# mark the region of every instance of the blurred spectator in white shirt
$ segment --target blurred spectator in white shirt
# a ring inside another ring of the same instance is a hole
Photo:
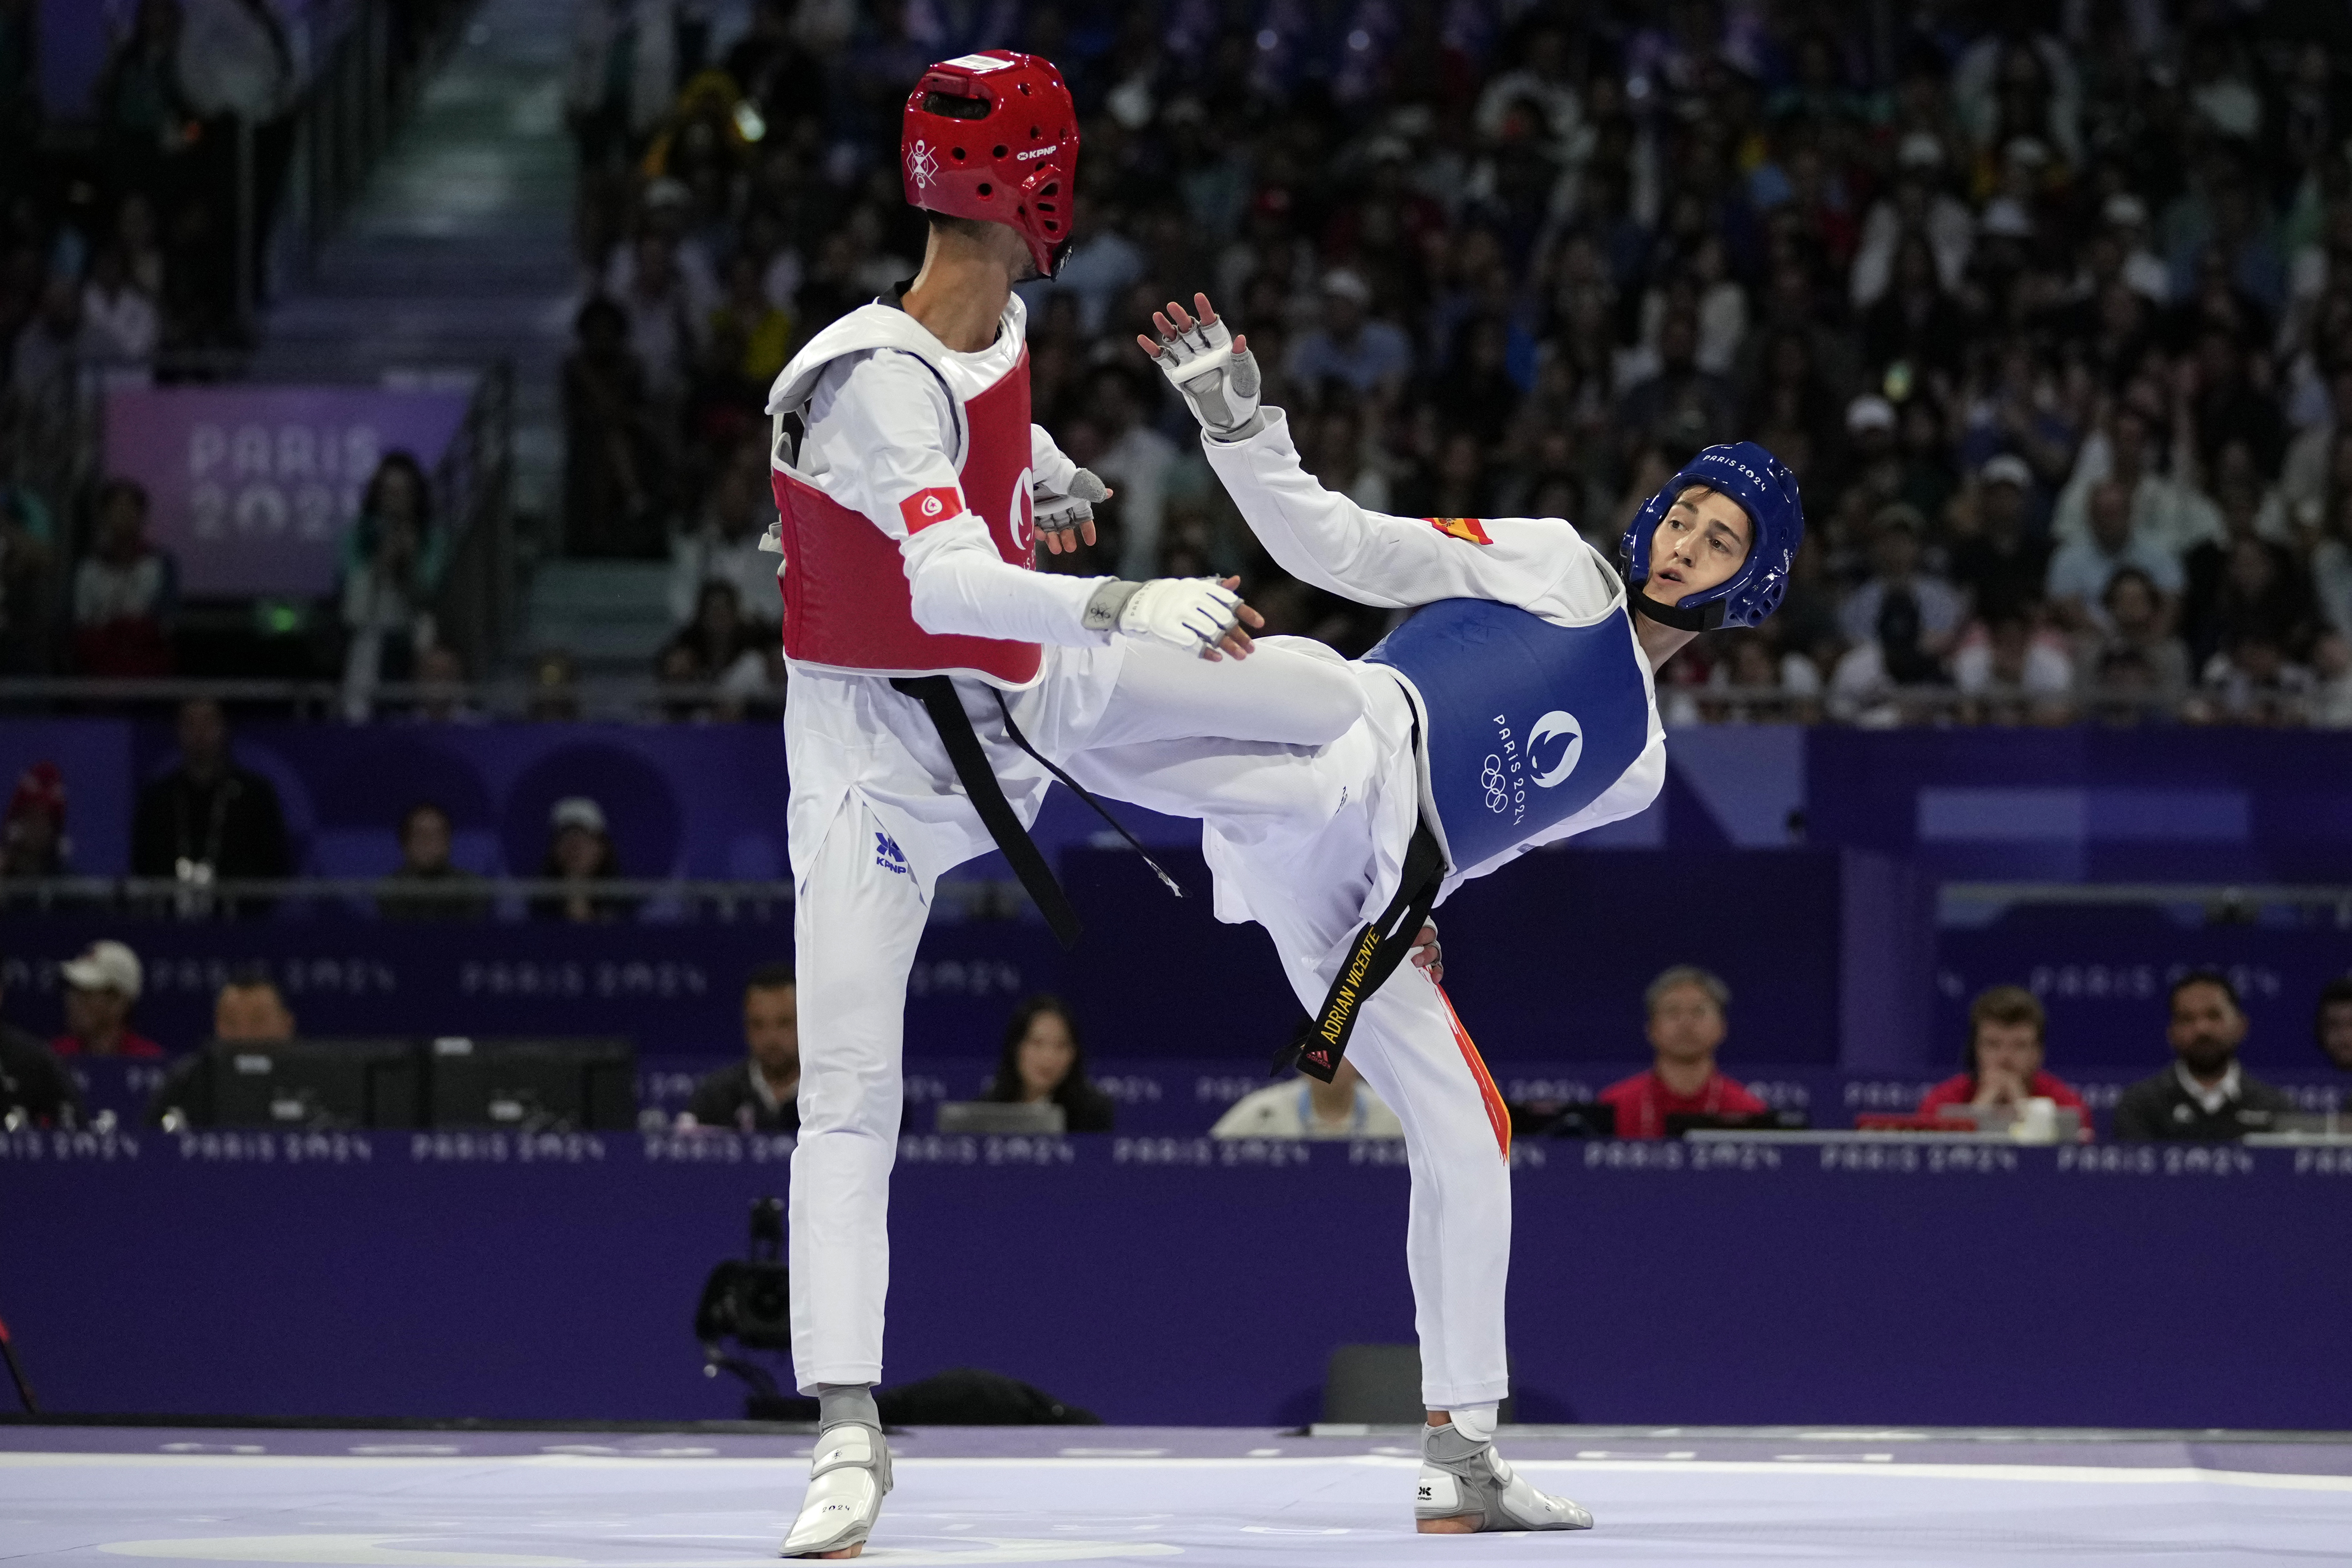
[[[1089,381],[1088,411],[1099,425],[1103,443],[1089,466],[1114,491],[1120,547],[1119,571],[1138,581],[1158,575],[1170,473],[1179,457],[1177,446],[1144,421],[1144,405],[1131,373],[1114,365],[1098,368]]]
[[[2292,725],[2305,722],[2318,687],[2312,669],[2293,660],[2275,635],[2263,628],[2250,628],[2240,633],[2227,648],[2213,655],[2202,670],[2200,687],[2184,706],[2184,716],[2197,722],[2266,726]]]
[[[2313,697],[2310,721],[2315,727],[2352,730],[2352,637],[2333,630],[2319,637],[2314,647],[2313,668],[2316,685]]]
[[[1357,1068],[1343,1058],[1338,1073],[1329,1084],[1303,1076],[1259,1089],[1237,1101],[1213,1126],[1210,1136],[1219,1139],[1401,1139],[1403,1135],[1400,1120],[1362,1081]]]
[[[2106,480],[2091,487],[2088,498],[2088,533],[2062,543],[2051,559],[2046,586],[2049,604],[2063,624],[2076,630],[2108,627],[2105,600],[2109,584],[2123,571],[2137,572],[2161,595],[2168,620],[2185,584],[2184,573],[2178,555],[2167,552],[2138,534],[2132,525],[2126,489],[2119,481]]]
[[[2062,647],[2037,636],[2030,616],[2013,609],[1996,616],[1978,637],[1966,643],[1953,655],[1952,668],[1956,687],[1971,700],[1966,711],[1977,721],[2006,724],[2064,722],[2071,715],[2069,701],[2074,683],[2074,665]]]
[[[1948,292],[1959,289],[1974,242],[1975,219],[1967,205],[1944,187],[1945,153],[1941,142],[1931,132],[1916,130],[1904,136],[1897,148],[1895,179],[1890,193],[1873,205],[1864,220],[1850,278],[1852,303],[1857,312],[1865,310],[1885,294],[1892,277],[1893,262],[1904,235],[1918,232],[1927,239],[1941,283]]]
[[[110,244],[97,251],[81,294],[84,353],[94,361],[121,365],[143,365],[152,362],[160,335],[160,318],[155,303],[131,281],[122,249]]]
[[[764,438],[747,441],[713,483],[700,526],[671,536],[667,605],[674,625],[683,626],[697,616],[704,585],[712,582],[725,583],[734,589],[742,620],[757,627],[772,630],[781,621],[782,603],[777,576],[781,555],[761,548],[762,536],[775,514],[769,489]]]
[[[2112,479],[2124,489],[2133,541],[2177,559],[2196,543],[2221,539],[2225,532],[2220,511],[2213,502],[2177,473],[2192,460],[2185,441],[2174,455],[2175,478],[2155,472],[2155,437],[2144,414],[2126,406],[2111,416],[2105,427],[2086,438],[2052,517],[2052,532],[2063,544],[2085,538],[2092,532],[2091,494],[2097,483]]]
[[[77,669],[84,675],[127,679],[165,676],[173,672],[168,627],[178,577],[173,558],[154,547],[146,536],[149,505],[146,490],[134,481],[117,478],[101,487],[95,507],[96,538],[92,552],[77,565],[73,587],[74,654]]]

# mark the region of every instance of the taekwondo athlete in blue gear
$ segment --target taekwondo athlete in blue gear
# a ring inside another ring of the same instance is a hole
[[[1301,1068],[1314,1071],[1318,1026],[1334,1026],[1323,1068],[1335,1068],[1341,1049],[1403,1123],[1412,1182],[1407,1247],[1429,1419],[1413,1504],[1424,1532],[1590,1528],[1587,1510],[1534,1489],[1494,1449],[1496,1404],[1508,1388],[1503,1318],[1510,1230],[1507,1114],[1431,964],[1389,974],[1431,904],[1528,850],[1639,813],[1663,787],[1665,736],[1655,708],[1654,672],[1703,629],[1757,624],[1778,606],[1802,531],[1801,501],[1788,469],[1753,443],[1710,447],[1644,506],[1624,540],[1622,577],[1563,520],[1405,519],[1368,512],[1303,472],[1281,410],[1258,406],[1259,373],[1246,348],[1197,296],[1198,318],[1171,304],[1141,342],[1201,419],[1206,457],[1270,555],[1298,579],[1368,605],[1418,611],[1361,661],[1290,638],[1279,640],[1352,670],[1365,692],[1365,715],[1347,734],[1321,747],[1183,744],[1125,749],[1087,760],[1118,772],[1103,787],[1158,810],[1201,817],[1219,918],[1265,925],[1302,1004],[1323,1010],[1299,1040]]]

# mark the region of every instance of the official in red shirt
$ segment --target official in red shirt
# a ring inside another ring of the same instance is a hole
[[[1923,1097],[1916,1110],[1920,1116],[1937,1116],[1941,1107],[1968,1105],[1987,1108],[2014,1108],[2029,1098],[2049,1099],[2060,1109],[2074,1110],[2081,1119],[2081,1135],[2086,1142],[2092,1135],[2092,1113],[2077,1091],[2043,1068],[2046,1014],[2032,994],[2016,985],[2000,985],[1982,992],[1971,1004],[1968,1070],[1937,1084]]]
[[[142,970],[135,952],[120,942],[100,941],[92,943],[81,955],[59,966],[68,989],[65,1003],[67,1031],[52,1041],[50,1049],[58,1056],[114,1056],[158,1059],[165,1054],[158,1044],[133,1032],[128,1026],[130,1013],[142,990]]]
[[[1716,1051],[1727,1035],[1727,986],[1715,974],[1695,966],[1678,965],[1661,973],[1646,989],[1647,1036],[1655,1055],[1652,1069],[1612,1085],[1601,1092],[1600,1101],[1614,1107],[1617,1137],[1653,1140],[1664,1137],[1668,1114],[1749,1114],[1768,1110],[1764,1103],[1716,1068]]]

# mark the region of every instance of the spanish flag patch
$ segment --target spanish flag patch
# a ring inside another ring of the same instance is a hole
[[[1480,545],[1490,545],[1492,542],[1485,531],[1479,520],[1466,517],[1446,518],[1431,518],[1425,519],[1439,531],[1455,539]]]

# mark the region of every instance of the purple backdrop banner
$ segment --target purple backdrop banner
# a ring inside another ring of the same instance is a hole
[[[2352,1278],[2343,1215],[2352,1167],[2340,1150],[2096,1146],[2085,1149],[1520,1143],[1509,1323],[1522,1418],[1618,1423],[1821,1423],[2341,1428],[2352,1405],[2342,1317]],[[664,1420],[740,1414],[740,1391],[705,1377],[689,1324],[706,1271],[743,1250],[748,1201],[788,1188],[790,1139],[215,1133],[181,1140],[144,1131],[125,1139],[0,1134],[0,1236],[9,1327],[45,1403],[55,1411]],[[1407,1177],[1395,1147],[1146,1138],[991,1139],[904,1138],[893,1184],[887,1383],[972,1364],[1028,1379],[1115,1422],[1288,1425],[1313,1418],[1332,1346],[1410,1340],[1413,1320],[1403,1260]],[[2180,1353],[2188,1321],[2227,1325]]]
[[[210,388],[120,388],[110,393],[105,414],[109,472],[139,480],[152,498],[152,538],[178,557],[183,592],[195,595],[324,594],[335,584],[341,539],[357,513],[362,490],[383,453],[404,448],[432,469],[464,419],[468,397],[462,392],[276,386]]]

